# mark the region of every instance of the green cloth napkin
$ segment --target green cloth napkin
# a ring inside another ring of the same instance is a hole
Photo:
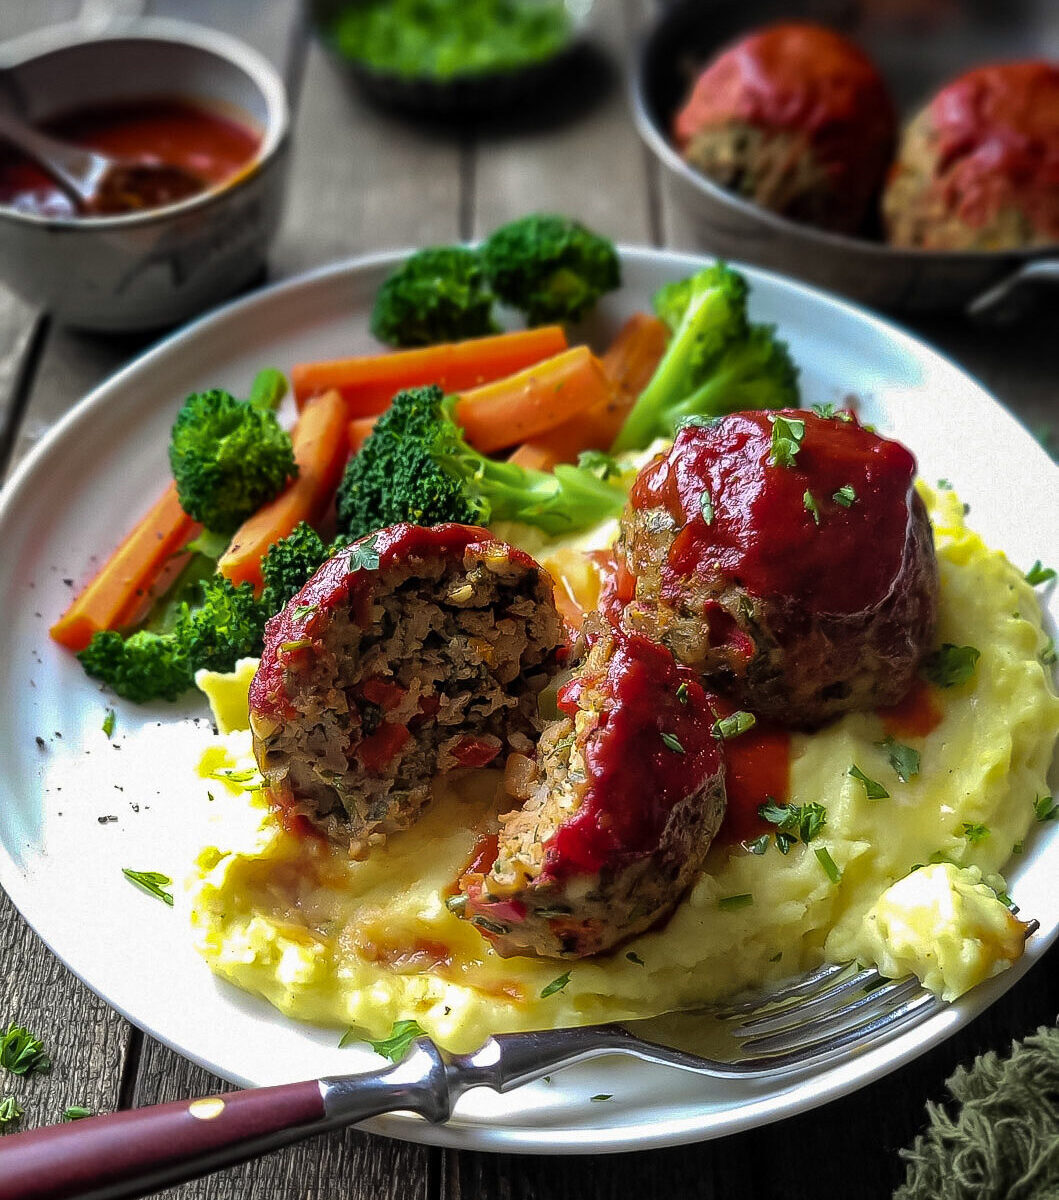
[[[928,1127],[911,1148],[899,1152],[908,1165],[906,1180],[894,1193],[894,1200],[1059,1200],[1059,1027],[1042,1027],[1034,1034],[1012,1044],[1011,1056],[1002,1058],[992,1051],[978,1057],[970,1067],[959,1067],[946,1083],[950,1094],[960,1106],[952,1116],[941,1104],[927,1103]]]

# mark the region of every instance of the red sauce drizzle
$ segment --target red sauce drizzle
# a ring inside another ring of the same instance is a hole
[[[736,413],[705,427],[686,427],[679,432],[670,453],[639,473],[630,498],[639,509],[665,507],[680,527],[662,571],[662,599],[674,600],[686,591],[688,576],[723,574],[759,597],[782,596],[811,611],[836,614],[862,611],[885,600],[901,568],[909,523],[915,460],[904,446],[863,429],[857,422],[822,418],[806,411],[787,411],[784,416],[805,422],[804,439],[791,467],[770,463],[773,427],[766,412]],[[855,489],[855,501],[846,508],[832,497],[847,484]],[[711,525],[702,516],[703,489],[709,490],[715,514]],[[817,526],[803,498],[808,490],[817,504],[820,522]]]
[[[930,121],[937,140],[938,157],[936,169],[946,206],[970,226],[981,226],[1004,207],[1016,203],[1036,229],[1050,231],[1059,238],[1059,203],[1055,200],[1059,182],[1059,66],[1039,60],[980,67],[967,73],[940,91],[930,105]]]
[[[789,789],[790,753],[790,732],[760,721],[753,729],[725,743],[727,808],[725,818],[717,839],[732,844],[750,840],[774,828],[758,816],[758,808],[771,798],[781,804],[787,801]]]
[[[904,698],[895,705],[877,710],[887,734],[896,738],[905,737],[925,737],[935,729],[941,721],[943,714],[937,700],[934,688],[924,680],[918,680]]]
[[[668,651],[638,635],[616,634],[616,645],[597,686],[605,698],[598,726],[588,737],[584,755],[589,779],[581,806],[557,831],[547,846],[543,874],[557,877],[596,872],[605,865],[615,866],[654,851],[672,807],[722,769],[722,751],[712,733],[714,715],[711,702],[694,673],[678,665]],[[564,687],[559,706],[568,711],[573,694]],[[661,734],[677,739],[684,752],[667,745]],[[680,684],[686,684],[686,705],[676,696]]]
[[[177,99],[160,99],[152,101],[81,109],[46,124],[46,131],[69,143],[145,164],[164,164],[183,168],[203,180],[202,190],[230,179],[254,157],[262,141],[259,132],[245,124],[200,105]],[[35,163],[12,151],[0,152],[0,204],[43,216],[66,217],[77,215],[73,203]]]

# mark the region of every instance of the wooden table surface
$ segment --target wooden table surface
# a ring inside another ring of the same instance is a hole
[[[257,46],[285,72],[298,114],[287,217],[270,259],[269,277],[276,280],[325,262],[379,249],[474,237],[530,209],[551,209],[575,215],[622,242],[696,249],[630,122],[624,94],[625,57],[650,7],[648,0],[596,0],[591,33],[611,64],[578,78],[571,94],[553,100],[574,115],[551,127],[530,120],[460,132],[419,128],[367,107],[307,35],[296,0],[157,0],[147,9],[225,28]],[[533,1200],[537,1198],[750,1197],[888,1196],[904,1173],[896,1153],[922,1126],[925,1100],[942,1098],[943,1081],[956,1065],[1057,1018],[1059,983],[1053,950],[1049,970],[1040,966],[960,1035],[869,1088],[795,1119],[703,1145],[629,1155],[564,1158],[497,1156],[416,1146],[351,1131],[335,1134],[164,1194],[182,1200],[255,1196],[278,1200],[394,1197],[403,1200]],[[42,1036],[55,1061],[52,1073],[23,1081],[24,1127],[56,1120],[70,1103],[104,1111],[219,1091],[227,1086],[129,1025],[51,956],[0,890],[0,1022],[18,1020]],[[73,403],[147,344],[143,338],[105,338],[66,331],[0,289],[0,472],[8,472]],[[1059,353],[1059,313],[1054,309],[1029,323],[996,334],[970,328],[957,318],[919,322],[917,328],[978,376],[1032,428],[1047,427],[1054,414]],[[79,15],[77,0],[0,3],[0,38]]]

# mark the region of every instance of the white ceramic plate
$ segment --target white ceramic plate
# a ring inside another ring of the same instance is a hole
[[[377,1061],[364,1051],[337,1048],[338,1034],[286,1021],[266,1004],[215,980],[191,948],[182,894],[172,910],[127,884],[120,868],[160,870],[181,881],[203,837],[204,802],[190,785],[201,704],[142,709],[119,702],[113,744],[100,729],[111,702],[47,636],[47,626],[68,604],[71,594],[165,485],[167,432],[176,408],[189,391],[214,385],[243,393],[258,367],[352,354],[369,347],[368,316],[377,285],[398,258],[392,255],[332,267],[250,296],[175,334],[82,400],[23,464],[0,497],[0,657],[9,680],[0,712],[0,880],[40,936],[88,985],[148,1033],[235,1083],[267,1084],[359,1069]],[[480,1089],[463,1099],[452,1122],[434,1127],[408,1115],[379,1118],[369,1127],[393,1136],[476,1149],[571,1153],[647,1148],[715,1137],[802,1111],[863,1085],[913,1058],[966,1024],[1028,970],[1059,933],[1059,822],[1038,828],[1010,880],[1022,912],[1042,923],[1020,964],[915,1027],[829,1069],[759,1081],[714,1081],[614,1057],[575,1067],[504,1097]],[[974,526],[1022,566],[1040,558],[1059,566],[1059,490],[1055,467],[1032,437],[970,378],[915,339],[863,311],[771,274],[749,270],[754,318],[777,322],[802,368],[805,402],[838,401],[851,392],[863,400],[866,418],[913,447],[925,479],[949,478],[969,505]],[[692,273],[701,259],[632,249],[624,253],[625,287],[601,305],[585,335],[603,340],[663,282]],[[607,1105],[589,1103],[600,1092],[614,1095]]]

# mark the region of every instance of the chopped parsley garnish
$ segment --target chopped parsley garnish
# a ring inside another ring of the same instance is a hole
[[[820,524],[820,514],[818,505],[810,490],[806,489],[803,495],[803,504],[807,512],[812,516],[814,522],[818,527]]]
[[[101,726],[102,730],[107,738],[111,737],[114,731],[116,723],[116,714],[114,708],[107,708]]]
[[[1054,640],[1051,636],[1048,636],[1044,645],[1038,655],[1038,659],[1043,666],[1050,666],[1055,664],[1057,660],[1057,653]]]
[[[782,950],[771,957],[768,961],[771,963],[779,962],[782,958]]]
[[[770,839],[767,832],[752,840],[743,843],[744,847],[749,853],[760,856],[765,854],[768,848]]]
[[[258,769],[254,767],[241,769],[231,768],[222,768],[209,772],[208,777],[236,785],[248,784],[252,781],[261,779]]]
[[[979,823],[967,822],[963,822],[955,832],[956,836],[964,836],[968,842],[973,845],[987,838],[990,834],[990,830],[986,825]]]
[[[756,724],[756,717],[751,713],[740,710],[715,722],[712,731],[714,737],[721,740],[730,740],[751,730]]]
[[[50,1070],[51,1063],[41,1041],[23,1027],[12,1024],[0,1039],[0,1067],[15,1075],[24,1075],[36,1072],[44,1073]]]
[[[565,989],[569,982],[571,977],[571,972],[567,971],[550,982],[540,993],[540,998],[547,998],[556,993]]]
[[[814,404],[811,406],[814,413],[818,416],[824,419],[835,419],[847,423],[851,423],[853,419],[851,414],[848,411],[840,409],[832,402],[820,404]]]
[[[581,452],[578,458],[577,466],[590,471],[596,475],[602,482],[621,475],[622,471],[621,467],[614,457],[598,449],[590,449]]]
[[[675,693],[677,698],[681,704],[686,705],[688,704],[688,685],[686,681],[678,686]]]
[[[666,748],[675,753],[681,754],[685,754],[685,750],[682,744],[676,736],[666,731],[660,731],[660,736]]]
[[[317,611],[318,606],[315,602],[310,604],[299,604],[294,606],[292,610],[292,614],[295,619],[302,619]]]
[[[613,1094],[605,1094],[602,1093],[594,1095],[590,1098],[591,1102],[603,1102],[611,1100],[613,1098]]]
[[[947,478],[942,478],[937,481],[938,490],[952,490],[952,484]]]
[[[645,962],[639,955],[632,951],[628,951],[625,956],[627,960],[642,967],[646,966]]]
[[[350,548],[348,560],[349,569],[353,571],[362,570],[377,570],[379,566],[379,556],[377,552],[377,546],[378,534],[374,534],[356,543]]]
[[[864,774],[856,764],[852,764],[848,770],[848,775],[858,780],[863,785],[867,800],[877,800],[889,798],[890,794],[883,785]]]
[[[1059,814],[1059,805],[1050,794],[1035,797],[1034,804],[1034,808],[1036,819],[1041,822],[1056,818]]]
[[[94,1116],[96,1114],[91,1109],[82,1106],[72,1105],[63,1110],[62,1119],[65,1121],[75,1121]]]
[[[1024,851],[1024,843],[1020,840],[1013,844],[1011,853],[1014,855],[1021,855]]]
[[[278,651],[288,654],[298,650],[304,649],[309,647],[313,644],[311,639],[306,637],[283,642],[277,647]]]
[[[831,882],[837,885],[841,879],[841,872],[826,848],[820,847],[815,850],[815,854],[823,869]]]
[[[1044,567],[1041,560],[1036,560],[1030,570],[1026,572],[1025,577],[1026,582],[1032,586],[1036,586],[1056,578],[1056,572],[1054,568],[1048,567]]]
[[[718,907],[722,910],[728,911],[740,909],[749,906],[753,904],[753,897],[752,893],[744,893],[719,898],[718,903]]]
[[[913,748],[896,741],[892,736],[888,736],[885,740],[875,744],[886,753],[890,764],[902,783],[906,783],[920,773],[920,753]]]
[[[712,499],[709,490],[704,488],[700,496],[700,510],[703,518],[707,526],[713,523],[715,516],[715,511]]]
[[[827,817],[826,809],[820,804],[812,802],[801,805],[781,804],[770,798],[767,802],[758,807],[758,816],[777,827],[776,840],[777,846],[784,855],[799,839],[807,844],[814,839],[826,823]]]
[[[976,665],[980,657],[980,652],[972,646],[958,646],[946,643],[926,658],[923,665],[923,671],[927,679],[938,687],[949,688],[966,682],[974,673]]]
[[[17,1123],[23,1115],[23,1111],[13,1096],[8,1096],[0,1099],[0,1128]]]
[[[424,1031],[415,1020],[401,1020],[393,1024],[389,1037],[378,1041],[370,1041],[373,1050],[378,1054],[394,1062],[399,1062],[405,1055],[414,1040],[423,1035]]]
[[[856,500],[856,495],[855,490],[852,485],[846,484],[833,493],[832,498],[836,503],[849,509]]]
[[[769,460],[771,464],[784,467],[792,467],[804,437],[806,423],[802,420],[775,415],[768,417],[772,424],[772,433]]]
[[[175,903],[172,894],[163,890],[173,882],[169,877],[161,873],[152,871],[138,871],[123,867],[122,873],[131,882],[149,894],[161,900],[172,908]]]

